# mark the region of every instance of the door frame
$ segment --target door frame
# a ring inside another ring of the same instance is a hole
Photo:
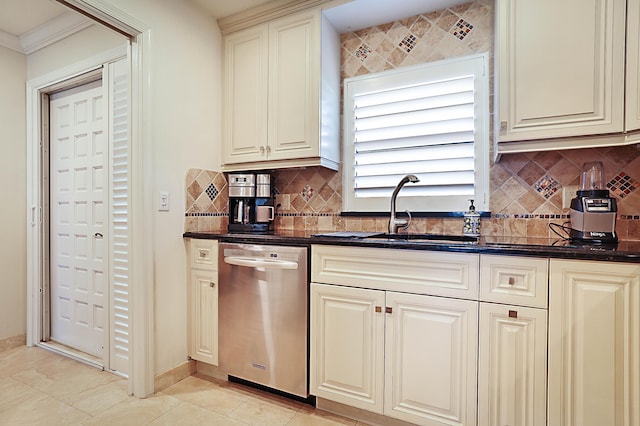
[[[128,392],[142,399],[154,393],[154,344],[153,303],[153,271],[152,222],[144,219],[152,216],[152,200],[148,194],[152,194],[153,168],[151,103],[149,89],[151,79],[149,62],[150,28],[136,19],[102,0],[56,0],[64,5],[115,31],[130,38],[130,43],[126,53],[131,63],[131,155],[130,168],[131,197],[137,203],[132,203],[130,216],[131,234],[131,252],[130,275],[132,285],[130,289],[131,305]],[[115,52],[105,53],[27,82],[26,94],[27,98],[27,227],[27,345],[32,346],[38,343],[41,330],[40,314],[43,271],[42,178],[41,136],[43,131],[40,119],[41,109],[41,91],[52,84],[78,75],[109,61]]]

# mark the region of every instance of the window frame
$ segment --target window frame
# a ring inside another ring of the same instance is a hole
[[[489,211],[489,164],[490,135],[489,128],[490,106],[489,97],[490,93],[489,82],[489,53],[478,53],[455,58],[431,62],[348,78],[344,80],[343,125],[343,155],[342,170],[343,186],[342,209],[343,213],[361,213],[384,212],[389,211],[390,201],[389,197],[356,198],[354,184],[355,180],[353,114],[346,113],[354,109],[354,92],[361,93],[373,92],[389,80],[410,84],[459,76],[472,72],[474,76],[474,196],[447,196],[443,197],[417,196],[405,196],[401,190],[398,196],[398,210],[409,210],[413,212],[441,212],[446,213],[466,211],[469,205],[468,199],[473,199],[477,209],[481,211]]]

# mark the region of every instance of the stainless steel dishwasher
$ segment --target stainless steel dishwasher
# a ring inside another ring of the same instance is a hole
[[[308,265],[306,247],[221,243],[219,249],[219,361],[221,368],[231,376],[304,398],[308,397]]]

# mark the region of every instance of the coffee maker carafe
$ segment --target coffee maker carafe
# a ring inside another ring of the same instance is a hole
[[[266,173],[255,174],[251,173],[234,173],[229,175],[229,221],[228,232],[251,233],[266,233],[271,231],[273,226],[273,199],[271,195],[270,179],[270,175]],[[267,221],[264,218],[264,209],[270,209]]]

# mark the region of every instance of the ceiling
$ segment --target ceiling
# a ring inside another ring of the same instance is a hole
[[[0,32],[10,35],[18,37],[51,20],[69,11],[69,9],[61,5],[54,0],[0,0]],[[190,0],[205,9],[213,16],[217,18],[223,17],[275,0]]]
[[[52,0],[0,0],[0,31],[15,36],[19,36],[31,30],[40,25],[65,13],[68,9]]]
[[[58,27],[75,25],[80,28],[79,20],[90,24],[84,18],[53,0],[0,0],[0,44],[27,54],[37,48],[38,42],[37,38],[50,27]],[[471,0],[404,0],[395,3],[390,7],[390,0],[351,0],[339,6],[325,11],[330,20],[339,32],[353,31],[382,23],[396,20],[470,1]],[[222,18],[267,3],[280,0],[188,0],[200,6],[216,18]],[[55,39],[49,33],[48,38]]]

